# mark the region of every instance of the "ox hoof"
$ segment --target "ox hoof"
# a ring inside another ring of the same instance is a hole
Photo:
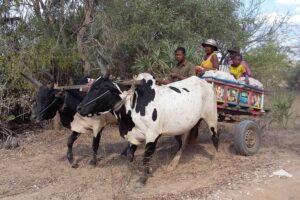
[[[71,154],[67,154],[67,158],[70,164],[72,164],[74,161],[73,155]]]
[[[177,165],[170,165],[167,167],[167,171],[170,172],[174,171],[176,169]]]
[[[148,167],[145,169],[144,167],[140,167],[140,165],[137,169],[138,174],[143,175],[141,174],[145,174],[149,176],[152,176],[153,172],[153,168],[152,167]]]
[[[134,155],[133,154],[129,154],[128,153],[127,158],[129,162],[133,162],[134,158]]]
[[[120,155],[126,157],[127,155],[127,149],[128,148],[124,149]]]
[[[137,181],[135,185],[135,188],[141,188],[145,186],[148,178],[146,177],[140,177]]]
[[[96,167],[97,163],[97,160],[96,159],[92,159],[91,161],[90,159],[89,165],[92,167]]]
[[[178,156],[174,158],[171,162],[167,168],[167,171],[174,171],[178,165],[179,164],[179,160],[180,156],[179,158]]]
[[[71,165],[72,168],[78,168],[79,166],[80,165],[76,162],[73,162]]]

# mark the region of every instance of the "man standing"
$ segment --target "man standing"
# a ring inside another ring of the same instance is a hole
[[[181,47],[178,47],[175,51],[175,60],[177,61],[177,65],[173,68],[171,70],[170,77],[169,79],[161,80],[156,80],[157,84],[167,84],[175,81],[179,81],[189,77],[190,76],[195,75],[195,71],[193,65],[189,63],[186,59],[186,52],[185,48]]]

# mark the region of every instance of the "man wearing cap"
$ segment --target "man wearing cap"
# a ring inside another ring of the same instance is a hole
[[[218,49],[216,41],[212,39],[208,39],[206,42],[202,43],[202,45],[204,48],[205,54],[206,54],[202,61],[200,65],[195,67],[196,73],[196,75],[198,75],[202,76],[206,71],[213,70],[218,70],[219,68],[219,64],[217,54],[214,52],[218,50]]]
[[[163,84],[167,84],[176,81],[182,80],[189,77],[190,76],[195,75],[195,71],[193,65],[186,60],[186,52],[185,48],[181,47],[178,47],[175,51],[175,58],[177,62],[177,65],[173,68],[171,69],[170,78],[166,80],[156,80],[156,83],[160,85]]]
[[[239,49],[237,47],[233,47],[233,48],[228,49],[228,51],[230,59],[228,64],[230,65],[233,64],[233,56],[237,54],[241,54],[239,53]],[[252,77],[252,73],[246,61],[244,59],[243,61],[242,59],[241,64],[246,70],[246,74],[249,76],[247,77]]]

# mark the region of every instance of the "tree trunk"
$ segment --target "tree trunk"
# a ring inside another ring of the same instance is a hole
[[[64,28],[64,20],[65,22],[64,14],[65,4],[65,0],[60,0],[61,7],[60,10],[59,23],[59,27],[61,36],[61,40],[64,48],[65,51],[67,47],[66,44],[66,38]]]
[[[91,66],[85,53],[85,47],[83,39],[86,33],[87,29],[88,26],[91,21],[92,17],[93,4],[93,0],[85,0],[84,5],[84,10],[85,16],[84,21],[77,35],[77,42],[78,50],[80,57],[83,62],[83,68],[84,76],[90,75]]]
[[[33,5],[34,11],[36,16],[40,19],[42,18],[41,13],[39,2],[39,0],[35,0],[33,1]]]

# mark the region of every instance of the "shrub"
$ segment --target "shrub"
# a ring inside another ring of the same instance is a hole
[[[178,45],[180,44],[175,44],[167,40],[163,40],[159,45],[155,46],[149,47],[149,53],[147,54],[142,55],[138,57],[133,68],[135,70],[139,73],[142,72],[147,72],[151,73],[157,77],[163,77],[167,76],[170,72],[170,71],[175,65],[176,64],[174,54],[175,54],[175,50],[180,46],[182,46],[186,48],[186,56],[188,61],[195,65],[199,63],[201,57],[202,56],[197,54],[196,48],[192,47],[194,46],[190,44]]]
[[[289,70],[286,74],[286,79],[289,87],[292,88],[296,89],[300,89],[300,63],[297,63],[299,64]]]
[[[295,98],[295,95],[289,92],[285,92],[279,91],[274,94],[272,101],[272,114],[275,121],[276,121],[285,127],[287,127],[288,122],[290,121],[292,117],[292,113],[290,110]]]

